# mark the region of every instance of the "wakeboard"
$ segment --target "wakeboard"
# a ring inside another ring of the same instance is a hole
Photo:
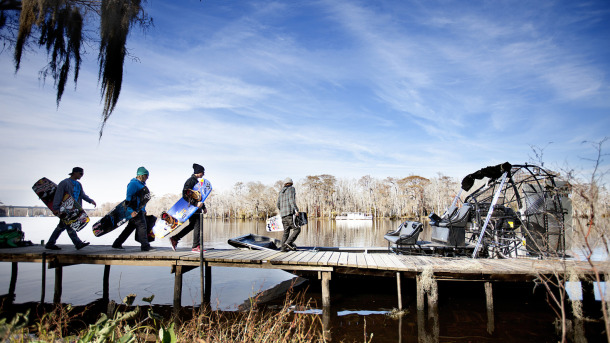
[[[266,223],[266,230],[267,232],[271,232],[284,231],[284,229],[281,216],[279,215],[275,215],[277,216],[271,217],[269,218]]]
[[[191,205],[182,197],[169,209],[161,214],[161,220],[159,220],[153,228],[154,235],[158,238],[162,238],[167,236],[180,227],[197,211],[198,207]],[[207,179],[201,178],[193,188],[187,195],[201,202],[205,201],[211,192],[212,188],[211,184]]]
[[[131,214],[128,210],[129,204],[127,200],[121,202],[116,206],[112,210],[93,225],[92,229],[95,236],[98,237],[102,236],[114,230],[124,224],[132,218]],[[134,195],[140,199],[138,211],[144,207],[151,197],[149,189],[146,186],[139,191]]]
[[[31,187],[37,195],[54,214],[59,217],[62,222],[66,225],[77,231],[79,231],[85,227],[90,220],[86,212],[74,199],[71,195],[66,192],[64,195],[59,209],[53,209],[53,202],[57,188],[57,184],[56,184],[44,176]]]

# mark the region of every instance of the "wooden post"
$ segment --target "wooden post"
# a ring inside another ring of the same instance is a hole
[[[423,310],[418,310],[417,313],[417,324],[418,338],[418,342],[431,342],[431,341],[428,336],[426,326],[425,314]]]
[[[428,318],[436,318],[438,313],[438,284],[436,280],[437,279],[432,279],[430,289],[427,297],[428,303]]]
[[[330,306],[330,288],[331,272],[325,271],[323,272],[318,272],[318,276],[321,280],[322,292],[322,303],[324,307],[329,306]]]
[[[42,252],[42,275],[41,294],[41,298],[40,303],[44,305],[45,300],[46,284],[46,267],[45,269],[46,263],[46,252]]]
[[[330,292],[330,288],[331,272],[325,271],[318,271],[318,278],[321,279],[322,293],[322,301],[323,311],[322,316],[323,332],[323,336],[326,341],[331,341],[330,320],[331,315]]]
[[[402,311],[402,303],[401,284],[401,274],[400,272],[396,272],[397,286],[398,304],[398,310],[401,311]]]
[[[402,343],[402,335],[403,319],[403,315],[401,315],[399,316],[398,329],[398,343]]]
[[[332,341],[331,330],[331,310],[330,306],[323,306],[322,320],[323,332],[323,338],[325,342],[329,342]]]
[[[211,291],[212,277],[211,268],[206,261],[205,266],[205,289],[204,300],[206,305],[209,305],[211,300]]]
[[[55,268],[55,285],[53,303],[57,304],[61,303],[62,287],[63,270],[63,266],[59,263]]]
[[[177,317],[181,308],[182,283],[183,275],[182,265],[177,265],[175,271],[174,297],[173,303],[174,307],[173,309],[174,313]]]
[[[12,262],[11,277],[8,295],[9,293],[9,303],[13,303],[15,299],[15,292],[18,273],[18,262]]]
[[[103,293],[102,297],[104,302],[108,305],[109,299],[109,282],[110,270],[111,266],[109,265],[104,265],[103,284]]]
[[[595,299],[594,284],[593,282],[586,280],[581,280],[582,294],[582,298],[583,306],[586,307],[590,308],[592,304],[596,303]]]
[[[417,303],[417,311],[424,311],[425,308],[424,297],[425,292],[421,274],[416,275],[416,289],[417,295],[416,293]]]
[[[493,334],[494,330],[495,330],[494,313],[493,297],[492,284],[491,282],[485,282],[486,308],[487,306],[487,320],[488,318],[487,330],[489,334]]]

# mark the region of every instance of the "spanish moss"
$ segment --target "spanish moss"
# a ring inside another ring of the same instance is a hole
[[[125,45],[130,26],[137,21],[139,15],[142,10],[140,0],[103,0],[101,12],[101,40],[99,52],[99,72],[98,77],[101,83],[101,94],[104,106],[99,138],[101,139],[104,126],[114,109],[118,100],[121,89],[123,73],[123,67],[126,51]]]
[[[35,26],[39,29],[40,35],[37,44],[46,49],[49,59],[48,65],[41,70],[40,75],[44,81],[49,74],[53,79],[57,90],[56,101],[58,106],[64,92],[69,73],[73,68],[75,85],[77,80],[81,61],[81,51],[83,18],[78,8],[63,0],[23,0],[22,6],[19,32],[14,57],[16,70],[19,69],[24,47]]]
[[[0,29],[6,29],[9,17],[4,11],[19,12],[19,25],[9,32],[16,32],[15,39],[3,32],[0,38],[14,47],[14,61],[16,73],[20,69],[22,56],[29,46],[34,44],[47,50],[48,63],[39,71],[40,78],[45,82],[47,77],[51,77],[57,90],[56,101],[58,107],[64,93],[66,84],[72,71],[76,88],[81,62],[81,52],[84,40],[89,38],[84,37],[85,18],[91,15],[100,17],[100,46],[98,58],[99,63],[98,80],[100,84],[103,105],[102,122],[99,134],[101,140],[104,126],[116,106],[121,89],[123,74],[123,66],[126,53],[126,41],[131,26],[137,24],[145,28],[152,24],[152,19],[148,17],[143,8],[144,0],[22,0],[22,1],[1,2],[0,13]]]

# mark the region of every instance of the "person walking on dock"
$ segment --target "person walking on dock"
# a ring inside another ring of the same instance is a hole
[[[277,204],[282,220],[284,231],[281,243],[281,251],[284,252],[291,250],[296,250],[297,248],[294,242],[300,233],[301,230],[299,226],[295,225],[294,218],[295,214],[298,214],[298,208],[296,204],[296,192],[291,178],[284,179],[284,186],[279,193]]]
[[[82,199],[96,206],[96,202],[88,196],[84,191],[82,185],[78,180],[81,179],[84,174],[83,168],[75,166],[70,174],[70,177],[63,180],[58,184],[53,201],[53,209],[59,209],[65,193],[69,193],[82,208]],[[63,231],[66,230],[76,249],[80,250],[91,243],[81,241],[74,229],[63,223],[61,220],[51,235],[45,246],[46,249],[55,250],[60,250],[61,248],[56,245],[56,240]]]
[[[133,231],[136,230],[136,239],[141,245],[141,251],[148,251],[152,249],[148,241],[147,232],[146,210],[145,208],[146,204],[150,198],[150,192],[146,186],[146,182],[149,177],[149,171],[144,167],[139,167],[137,171],[137,176],[130,181],[127,187],[126,201],[127,211],[131,213],[131,218],[125,228],[111,246],[116,249],[124,249],[122,245]]]
[[[173,250],[175,251],[179,241],[186,235],[194,229],[192,248],[192,252],[200,252],[201,250],[200,242],[201,226],[201,214],[208,213],[204,203],[193,198],[188,195],[189,191],[197,184],[198,179],[202,178],[205,173],[205,168],[199,164],[193,163],[193,174],[185,182],[182,192],[182,198],[190,204],[190,205],[198,207],[197,211],[193,213],[189,219],[189,224],[179,232],[170,238],[170,242]]]

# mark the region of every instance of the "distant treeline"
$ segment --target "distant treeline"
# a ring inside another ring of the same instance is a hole
[[[441,174],[431,179],[414,175],[401,178],[388,177],[384,179],[378,179],[367,175],[357,179],[339,179],[332,175],[322,174],[307,177],[295,183],[297,202],[299,209],[308,213],[308,217],[331,218],[343,212],[363,212],[372,214],[376,217],[396,218],[425,216],[430,212],[442,213],[451,202],[459,188],[459,181]],[[281,180],[272,185],[265,185],[260,182],[236,183],[231,190],[220,191],[214,190],[205,202],[209,217],[222,218],[263,219],[277,214],[276,200],[283,185]],[[169,194],[158,196],[154,195],[146,207],[149,214],[158,215],[169,208],[180,198],[180,194]],[[118,203],[106,203],[99,206],[91,215],[102,216],[112,209]]]

